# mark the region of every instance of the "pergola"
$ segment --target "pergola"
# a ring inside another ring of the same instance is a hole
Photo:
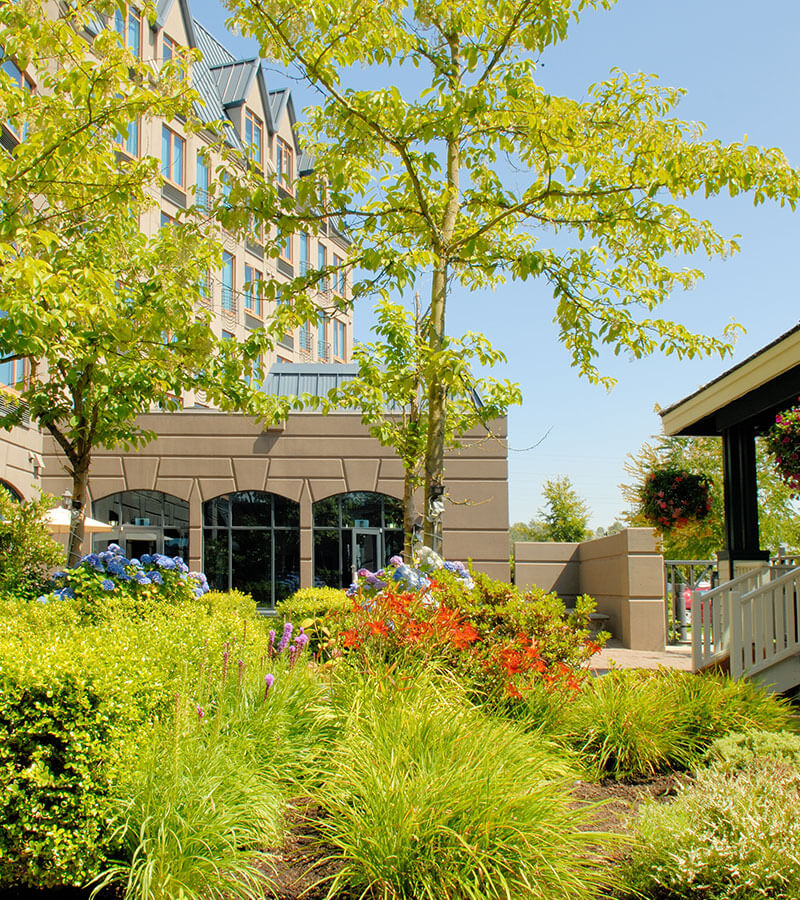
[[[800,395],[800,323],[771,343],[684,399],[660,412],[666,435],[721,436],[723,444],[724,499],[726,550],[720,557],[729,561],[731,578],[735,573],[737,562],[753,562],[766,559],[769,555],[759,547],[755,438],[774,423],[776,414],[797,402]]]

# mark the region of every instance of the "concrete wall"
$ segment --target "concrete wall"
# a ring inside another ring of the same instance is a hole
[[[663,557],[656,550],[654,531],[649,528],[630,528],[610,536],[580,543],[549,543],[518,542],[514,544],[515,562],[515,581],[519,587],[528,588],[534,585],[557,592],[568,601],[584,593],[596,598],[598,612],[609,616],[606,628],[628,648],[642,650],[662,650],[666,642],[663,591]]]
[[[202,505],[205,500],[234,491],[265,490],[299,501],[301,522],[301,585],[312,585],[312,503],[320,499],[347,491],[375,491],[399,498],[404,494],[402,466],[392,451],[379,445],[368,433],[357,414],[322,415],[306,413],[292,414],[283,427],[265,429],[244,416],[208,410],[187,410],[182,412],[153,414],[142,417],[143,426],[159,434],[155,440],[135,453],[101,450],[95,453],[90,472],[89,492],[95,500],[123,490],[157,490],[183,498],[190,503],[190,565],[202,566]],[[493,430],[497,440],[487,440],[485,432],[466,437],[463,448],[446,455],[447,501],[444,522],[444,553],[450,559],[472,559],[477,569],[508,581],[508,497],[505,422],[495,422]],[[59,496],[70,484],[60,452],[51,439],[45,439],[45,489]]]

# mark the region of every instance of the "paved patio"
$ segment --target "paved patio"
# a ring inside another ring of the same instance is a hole
[[[654,669],[661,666],[688,671],[692,671],[692,661],[691,646],[687,644],[677,645],[669,645],[662,652],[632,650],[624,648],[618,640],[610,639],[602,650],[590,660],[590,671],[596,674],[604,674],[613,666],[619,668],[641,668]]]

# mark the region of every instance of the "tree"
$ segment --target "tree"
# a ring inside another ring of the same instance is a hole
[[[548,47],[566,38],[568,25],[587,9],[612,6],[613,0],[503,0],[490,4],[462,4],[447,0],[374,0],[299,4],[291,0],[228,0],[237,26],[260,41],[263,53],[295,68],[322,96],[305,130],[306,143],[326,184],[329,207],[347,213],[354,241],[352,261],[370,273],[363,290],[388,290],[414,283],[422,270],[431,272],[431,301],[424,336],[432,355],[442,352],[446,341],[446,308],[452,281],[470,290],[499,285],[506,279],[543,278],[552,289],[560,335],[580,373],[595,382],[610,383],[597,366],[602,346],[638,357],[657,350],[682,356],[729,352],[733,324],[719,338],[696,334],[653,313],[675,287],[691,288],[703,275],[694,265],[684,268],[676,257],[702,252],[719,257],[739,249],[705,221],[693,218],[679,203],[695,194],[751,191],[756,204],[771,198],[795,207],[800,179],[780,151],[702,140],[702,126],[669,117],[682,92],[658,85],[652,77],[618,72],[590,88],[585,102],[551,95],[536,82],[536,60]],[[447,388],[435,380],[427,385],[427,429],[424,478],[426,507],[442,492]],[[562,249],[565,229],[574,237],[573,249]]]
[[[589,538],[588,521],[590,514],[586,503],[576,492],[568,475],[544,481],[542,493],[546,501],[545,508],[538,511],[538,518],[530,520],[527,524],[516,523],[510,527],[511,548],[515,541],[563,542],[579,542]]]
[[[362,421],[381,444],[394,449],[402,462],[404,471],[404,526],[406,559],[412,558],[411,540],[417,515],[413,495],[422,482],[428,421],[426,415],[428,398],[424,387],[435,379],[445,386],[449,399],[445,432],[445,445],[452,448],[458,447],[466,434],[477,425],[487,425],[520,400],[519,388],[509,382],[475,376],[473,366],[489,367],[506,360],[481,334],[469,333],[459,339],[447,339],[440,353],[433,355],[423,335],[426,325],[417,308],[414,315],[399,304],[384,300],[379,302],[373,331],[379,341],[359,344],[353,349],[353,360],[358,366],[358,374],[323,399],[307,398],[306,402],[322,406],[326,412],[336,409],[352,408],[361,410]]]
[[[686,468],[695,473],[708,475],[712,480],[712,509],[706,518],[660,535],[664,557],[670,559],[709,559],[725,547],[722,448],[720,439],[712,437],[669,437],[661,435],[652,442],[646,442],[636,454],[630,454],[624,468],[631,480],[619,486],[630,508],[624,517],[630,525],[649,525],[640,512],[640,490],[646,477],[653,469],[668,466]],[[776,550],[782,544],[794,549],[800,548],[800,521],[797,504],[792,501],[790,490],[778,477],[761,440],[756,440],[760,546]]]
[[[70,565],[79,557],[89,468],[94,447],[138,446],[154,437],[136,419],[155,405],[171,409],[186,390],[204,390],[215,405],[269,416],[273,401],[247,384],[241,375],[254,365],[268,338],[255,332],[249,343],[216,339],[201,301],[208,270],[219,266],[221,249],[213,225],[205,228],[190,211],[185,218],[149,237],[140,231],[139,218],[153,207],[159,182],[158,161],[149,157],[120,161],[114,145],[141,116],[184,117],[187,129],[194,127],[193,100],[183,69],[187,61],[165,65],[158,73],[123,47],[112,29],[95,27],[116,4],[76,1],[61,5],[57,16],[36,1],[0,5],[0,43],[7,57],[34,79],[36,91],[24,90],[24,79],[0,74],[0,114],[13,123],[21,141],[12,153],[0,153],[0,195],[4,206],[0,224],[0,279],[3,313],[0,319],[0,355],[4,361],[29,360],[35,375],[16,383],[18,405],[0,417],[2,428],[17,425],[25,412],[51,434],[64,453],[72,479],[72,502],[78,513],[69,546]]]
[[[544,520],[546,540],[553,541],[579,542],[589,538],[588,523],[589,511],[585,501],[579,497],[567,475],[545,481],[542,491],[546,501],[545,511],[540,510],[539,514]]]

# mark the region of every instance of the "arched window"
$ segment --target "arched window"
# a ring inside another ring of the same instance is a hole
[[[276,603],[296,591],[299,586],[300,550],[299,503],[275,494],[258,491],[244,491],[218,497],[203,503],[203,548],[204,570],[211,586],[220,590],[237,589],[250,593],[259,606],[273,608]]]
[[[112,542],[118,543],[129,557],[139,558],[143,553],[161,553],[168,556],[188,557],[189,547],[189,503],[183,499],[158,491],[141,490],[120,492],[92,502],[92,515],[101,521],[110,523],[113,531],[96,535],[93,539],[93,549],[98,550]]]
[[[0,488],[15,502],[22,502],[23,498],[20,492],[10,484],[0,479]]]
[[[314,542],[314,584],[345,588],[351,583],[355,572],[362,567],[374,571],[384,566],[393,555],[403,553],[403,509],[401,501],[388,495],[372,492],[353,492],[331,496],[313,504]]]

